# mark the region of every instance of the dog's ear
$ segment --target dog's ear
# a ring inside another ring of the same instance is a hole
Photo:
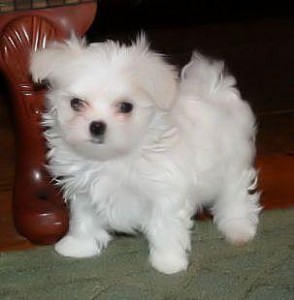
[[[141,34],[136,41],[132,46],[135,50],[141,53],[137,56],[140,60],[137,63],[137,67],[139,70],[140,76],[146,90],[153,99],[157,106],[164,110],[169,110],[174,102],[176,97],[178,82],[178,75],[175,67],[167,63],[162,55],[149,50],[149,45],[146,39],[144,34]]]
[[[32,76],[32,80],[37,83],[40,83],[46,81],[50,83],[51,85],[58,81],[59,75],[61,77],[62,71],[67,64],[68,63],[74,60],[75,57],[79,56],[85,44],[85,40],[77,38],[73,33],[68,41],[62,42],[54,42],[48,45],[48,47],[39,49],[31,54],[30,67],[30,72]]]

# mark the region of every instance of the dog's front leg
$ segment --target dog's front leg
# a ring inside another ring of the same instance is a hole
[[[99,255],[102,249],[106,247],[111,238],[109,234],[99,223],[94,207],[91,206],[86,195],[76,195],[70,204],[70,208],[71,212],[70,217],[70,226],[69,231],[60,241],[55,244],[55,250],[60,254],[64,256],[81,258],[84,257],[89,257]]]
[[[168,274],[170,274],[186,270],[188,265],[188,252],[191,248],[190,233],[189,229],[187,225],[187,220],[185,220],[178,214],[177,216],[170,214],[166,211],[155,211],[148,224],[147,235],[150,245],[150,261],[153,267],[159,271]]]

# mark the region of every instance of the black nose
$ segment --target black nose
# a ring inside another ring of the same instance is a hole
[[[106,124],[104,122],[100,121],[93,121],[92,123],[91,121],[90,128],[90,132],[93,137],[95,137],[102,136],[105,132],[106,128]]]

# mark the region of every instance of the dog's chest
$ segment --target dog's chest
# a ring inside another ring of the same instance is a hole
[[[153,211],[164,203],[169,207],[173,203],[178,202],[179,209],[186,199],[189,192],[190,179],[189,181],[174,161],[163,156],[152,159],[141,159],[135,162],[120,161],[107,164],[92,174],[92,184],[89,190],[91,203],[94,205],[100,219],[105,225],[110,227],[115,230],[131,232],[135,229],[141,229],[150,218]]]
[[[145,181],[140,177],[142,177],[135,169],[130,166],[120,165],[119,163],[114,166],[109,166],[100,171],[99,174],[94,175],[92,188],[89,191],[91,203],[94,205],[96,211],[104,225],[118,231],[129,232],[133,232],[134,229],[139,229],[143,226],[144,220],[150,214],[152,205],[147,196],[147,192],[148,188]]]

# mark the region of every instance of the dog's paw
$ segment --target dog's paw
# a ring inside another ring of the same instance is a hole
[[[93,256],[101,254],[100,253],[100,249],[97,244],[95,240],[96,239],[86,238],[79,238],[69,235],[67,235],[55,244],[55,251],[61,255],[63,256],[79,258],[89,257]]]
[[[152,251],[150,254],[150,262],[153,267],[160,272],[167,274],[171,274],[186,270],[188,266],[188,260],[186,254],[178,254],[170,252],[164,252]]]
[[[256,233],[256,228],[257,226],[248,220],[246,219],[235,219],[233,220],[229,220],[222,226],[221,230],[225,236],[228,241],[233,244],[239,246],[241,246],[253,239]]]

